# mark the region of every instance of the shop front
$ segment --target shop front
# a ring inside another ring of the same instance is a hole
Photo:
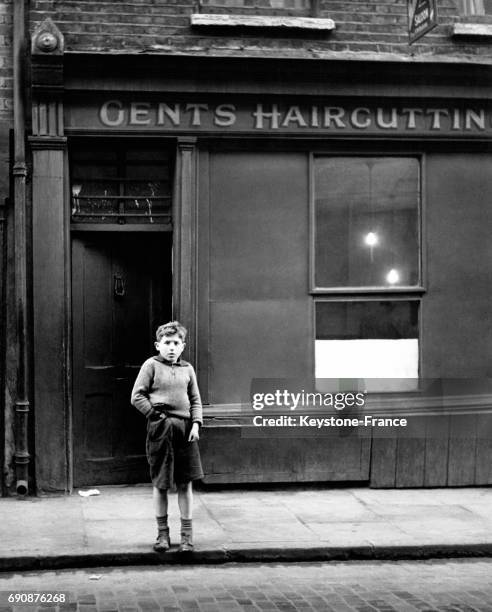
[[[66,54],[57,60],[64,73],[57,89],[37,83],[33,107],[33,239],[36,480],[40,490],[69,490],[74,486],[145,482],[144,423],[129,402],[129,392],[140,363],[153,352],[153,330],[171,317],[179,318],[189,330],[186,357],[196,366],[206,414],[202,443],[206,483],[304,482],[308,481],[369,483],[375,486],[442,486],[454,484],[491,484],[491,442],[477,432],[489,423],[487,414],[467,414],[467,438],[453,436],[459,417],[446,417],[438,426],[448,428],[437,442],[431,434],[379,439],[372,435],[257,435],[248,407],[252,380],[368,379],[485,378],[490,375],[492,324],[488,284],[492,271],[491,244],[488,235],[492,214],[483,196],[492,188],[492,109],[484,88],[469,92],[459,66],[434,80],[438,66],[405,67],[380,64],[377,80],[373,64],[342,62],[291,62],[288,70],[282,60],[145,57],[100,57]],[[420,85],[411,83],[420,70]]]

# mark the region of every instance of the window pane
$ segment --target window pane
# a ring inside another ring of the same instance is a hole
[[[315,358],[316,378],[418,378],[418,301],[390,301],[316,302],[316,329]]]
[[[201,0],[201,5],[205,7],[245,8],[276,9],[307,10],[310,8],[310,0]]]
[[[317,157],[315,161],[315,283],[317,287],[347,287],[374,286],[381,287],[414,286],[419,284],[419,241],[418,222],[419,196],[419,163],[416,158],[402,157]]]
[[[462,0],[461,5],[463,15],[492,15],[492,0]]]
[[[171,204],[173,161],[172,153],[164,149],[150,149],[134,148],[126,150],[122,147],[116,148],[105,145],[88,149],[72,149],[70,158],[71,168],[72,220],[76,222],[107,223],[169,223],[171,216]]]

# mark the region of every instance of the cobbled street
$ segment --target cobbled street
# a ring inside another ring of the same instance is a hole
[[[0,589],[2,593],[0,612],[15,612],[41,610],[45,612],[172,612],[184,611],[229,612],[242,610],[277,611],[313,610],[370,612],[374,610],[391,611],[437,610],[442,611],[492,611],[492,560],[465,559],[404,562],[346,562],[279,564],[245,564],[108,568],[4,574],[0,575]],[[7,593],[25,593],[30,592],[64,592],[69,594],[69,602],[59,606],[15,606],[7,602]]]

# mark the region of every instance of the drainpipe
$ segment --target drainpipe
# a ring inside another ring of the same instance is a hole
[[[28,396],[29,371],[28,367],[27,304],[27,259],[26,202],[26,182],[27,170],[25,152],[25,109],[24,105],[25,51],[25,0],[13,0],[13,97],[14,129],[14,164],[13,168],[14,186],[14,239],[15,261],[15,302],[17,353],[17,390],[15,404],[15,441],[16,491],[19,496],[25,496],[28,492],[28,472],[30,457],[28,450],[28,419],[30,407]]]

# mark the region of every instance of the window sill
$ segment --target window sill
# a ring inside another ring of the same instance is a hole
[[[469,36],[484,37],[492,37],[492,24],[486,23],[456,23],[453,25],[452,34],[454,36],[464,36],[471,37]]]
[[[330,31],[336,28],[333,19],[310,18],[304,17],[280,16],[258,16],[240,15],[206,14],[196,13],[191,15],[191,25],[197,27],[240,27],[263,28],[273,28],[304,29]]]

